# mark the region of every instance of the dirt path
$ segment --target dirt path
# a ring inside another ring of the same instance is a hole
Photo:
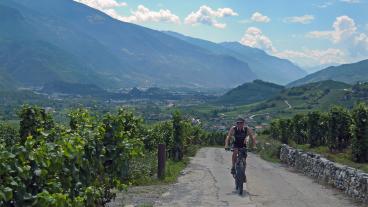
[[[230,174],[230,153],[218,148],[202,148],[184,172],[185,174],[179,178],[178,183],[172,185],[166,193],[164,193],[160,200],[155,203],[155,206],[179,207],[184,206],[207,206],[214,207],[216,206],[269,207],[353,207],[358,206],[338,191],[315,183],[312,179],[291,171],[277,164],[273,164],[265,161],[253,154],[249,154],[247,174],[248,175],[247,194],[242,197],[238,195],[234,192],[234,184],[233,179]]]
[[[288,107],[288,109],[292,109],[292,105],[286,100],[284,100],[285,103]]]

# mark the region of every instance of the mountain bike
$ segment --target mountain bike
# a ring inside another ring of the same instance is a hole
[[[239,195],[243,195],[243,186],[246,181],[246,176],[245,172],[246,166],[247,148],[239,148],[238,151],[237,157],[235,165],[235,174],[233,174],[234,180],[235,178],[235,183],[236,189]],[[225,149],[225,150],[229,151],[230,149]],[[234,150],[232,149],[231,149],[232,152]]]

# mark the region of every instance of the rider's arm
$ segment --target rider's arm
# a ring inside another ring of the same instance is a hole
[[[253,147],[254,149],[256,146],[256,137],[253,131],[249,126],[248,128],[248,133],[251,139],[252,139]]]
[[[228,148],[229,142],[231,138],[233,135],[234,131],[234,127],[231,127],[225,140],[225,148]]]

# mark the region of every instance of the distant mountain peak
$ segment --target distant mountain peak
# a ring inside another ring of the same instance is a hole
[[[240,61],[248,64],[251,70],[258,78],[272,82],[280,84],[284,84],[288,83],[293,80],[303,77],[307,74],[306,72],[290,61],[285,59],[281,59],[268,54],[264,51],[260,49],[251,47],[244,45],[239,42],[230,42],[216,43],[206,40],[191,37],[180,34],[180,33],[168,31],[164,33],[185,41],[193,45],[198,46],[209,51],[210,52],[222,55],[226,55],[234,57]]]

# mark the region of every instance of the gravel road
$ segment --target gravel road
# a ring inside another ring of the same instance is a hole
[[[246,207],[356,207],[360,206],[346,197],[340,192],[334,189],[316,183],[311,179],[300,174],[294,172],[280,165],[267,162],[253,154],[249,153],[247,171],[248,183],[246,187],[247,192],[245,196],[238,196],[234,190],[234,181],[230,174],[230,159],[231,153],[219,148],[202,148],[193,159],[184,172],[183,176],[179,177],[178,183],[172,185],[166,193],[164,193],[160,200],[155,203],[155,206],[180,207],[195,206],[228,206],[235,207],[239,206]]]

